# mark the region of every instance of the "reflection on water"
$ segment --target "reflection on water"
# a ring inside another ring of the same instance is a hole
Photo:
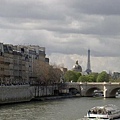
[[[106,98],[88,98],[82,97],[84,98],[78,98],[64,99],[51,101],[41,102],[33,102],[17,104],[7,105],[2,105],[0,108],[0,120],[79,120],[83,119],[83,118],[86,114],[86,113],[91,107],[109,104],[114,104],[118,106],[120,109],[120,99],[118,98],[104,99]]]

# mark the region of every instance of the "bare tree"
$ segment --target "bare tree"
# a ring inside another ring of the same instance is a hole
[[[52,66],[47,63],[43,61],[37,60],[34,61],[33,70],[34,74],[37,78],[35,82],[38,87],[41,86],[46,86],[46,96],[47,94],[47,86],[49,85],[56,86],[56,84],[60,81],[60,77],[62,73],[59,67],[55,66]]]
[[[37,60],[35,60],[33,66],[33,72],[34,74],[37,78],[36,82],[41,84],[45,84],[46,82],[49,78],[49,64],[43,61]]]

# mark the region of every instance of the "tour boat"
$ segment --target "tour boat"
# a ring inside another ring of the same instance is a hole
[[[116,106],[112,104],[108,104],[110,105],[101,106],[97,106],[92,108],[87,112],[87,116],[84,117],[88,118],[94,118],[105,119],[112,120],[110,119],[120,118],[120,109]]]

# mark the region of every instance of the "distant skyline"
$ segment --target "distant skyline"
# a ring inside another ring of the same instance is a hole
[[[60,0],[0,0],[0,42],[7,43],[5,44],[37,45],[41,46],[46,47],[46,53],[50,60],[50,64],[55,64],[63,66],[71,69],[75,63],[76,59],[82,67],[84,72],[87,67],[87,50],[90,49],[91,51],[91,68],[93,72],[100,72],[104,70],[108,71],[116,71],[120,72],[120,0]]]

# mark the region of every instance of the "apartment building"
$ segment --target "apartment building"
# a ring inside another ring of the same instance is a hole
[[[8,85],[13,84],[24,84],[28,83],[35,80],[33,79],[37,79],[36,78],[35,74],[34,76],[33,67],[34,64],[33,64],[35,60],[42,61],[49,63],[49,58],[46,58],[45,49],[45,47],[36,46],[32,45],[27,46],[23,45],[16,45],[6,44],[0,43],[0,83],[1,85],[8,84]]]

